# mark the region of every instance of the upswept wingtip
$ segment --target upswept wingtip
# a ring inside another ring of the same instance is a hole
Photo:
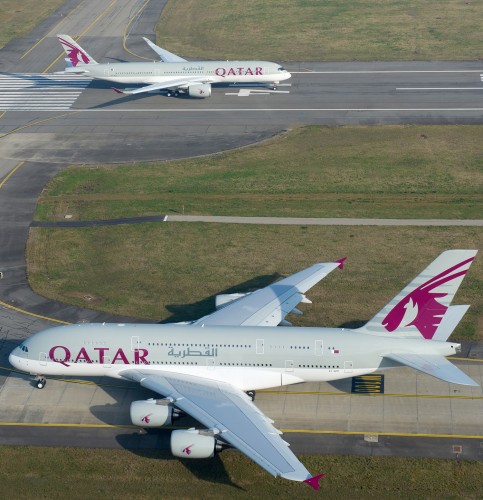
[[[344,264],[347,258],[348,257],[344,257],[336,261],[339,265],[339,269],[344,269]]]
[[[325,476],[323,473],[316,476],[311,477],[303,481],[306,483],[311,486],[314,490],[318,490],[319,488],[319,480],[323,478]]]

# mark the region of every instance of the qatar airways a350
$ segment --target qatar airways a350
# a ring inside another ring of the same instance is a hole
[[[190,62],[156,45],[148,39],[144,38],[147,44],[158,54],[160,62],[152,62],[97,63],[88,53],[69,36],[60,34],[58,38],[67,55],[66,61],[67,66],[63,73],[81,75],[122,84],[145,84],[141,87],[132,89],[121,89],[113,87],[116,92],[130,95],[163,90],[170,96],[177,96],[181,93],[197,98],[205,98],[211,96],[212,84],[220,83],[229,84],[259,84],[275,90],[279,83],[290,78],[291,74],[279,64],[273,62],[252,60],[240,61],[202,61]]]
[[[171,452],[179,458],[207,458],[226,447],[237,448],[273,475],[296,481],[304,481],[317,490],[321,474],[313,476],[290,450],[271,420],[258,409],[253,402],[255,390],[306,382],[331,381],[371,373],[377,370],[405,365],[450,383],[477,386],[476,382],[444,357],[460,352],[460,344],[446,341],[470,306],[451,306],[452,300],[477,253],[473,250],[448,250],[438,257],[365,325],[357,329],[278,326],[290,324],[285,318],[290,313],[301,314],[297,304],[310,302],[305,293],[333,270],[342,267],[344,259],[335,262],[319,263],[253,293],[218,296],[216,311],[194,322],[178,324],[80,324],[51,328],[33,335],[12,351],[8,360],[16,369],[36,375],[38,388],[45,387],[45,376],[105,376],[137,382],[158,394],[161,398],[132,402],[131,419],[136,426],[159,427],[169,424],[182,412],[192,415],[205,429],[174,430],[171,435]]]

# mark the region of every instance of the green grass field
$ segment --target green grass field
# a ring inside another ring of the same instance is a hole
[[[116,166],[72,166],[52,180],[40,198],[36,217],[43,220],[61,220],[68,214],[79,220],[173,213],[297,216],[480,218],[483,206],[482,127],[307,127],[249,148],[191,160]],[[480,228],[316,227],[170,223],[133,225],[87,229],[31,229],[27,255],[30,283],[38,293],[55,299],[110,312],[155,321],[179,321],[195,319],[214,310],[213,296],[224,291],[245,291],[267,285],[282,274],[287,275],[313,263],[348,256],[348,272],[334,274],[310,292],[315,304],[297,324],[327,326],[361,323],[373,315],[440,252],[448,248],[482,248],[483,234]],[[459,302],[473,305],[456,332],[457,338],[483,339],[483,261],[477,259],[457,298]]]
[[[57,8],[64,3],[64,0],[24,0],[20,1],[16,0],[1,0],[0,5],[0,26],[2,27],[0,31],[0,48],[13,39],[26,34]]]
[[[277,279],[320,261],[332,261],[344,256],[348,257],[346,270],[333,273],[308,293],[313,305],[300,305],[306,315],[289,319],[296,325],[313,326],[353,325],[369,319],[443,250],[451,248],[483,248],[483,231],[478,228],[344,227],[235,225],[196,223],[148,223],[143,224],[83,229],[31,229],[28,247],[28,270],[30,283],[34,290],[42,295],[82,306],[148,320],[175,322],[198,318],[214,310],[214,295],[229,292],[245,292],[265,286]],[[458,339],[483,339],[483,259],[478,256],[456,297],[456,302],[472,306],[455,333]]]
[[[67,213],[80,220],[174,213],[218,215],[317,217],[422,218],[480,218],[483,211],[483,140],[483,126],[405,126],[361,127],[312,127],[300,128],[257,146],[191,160],[117,166],[73,166],[56,177],[40,197],[36,218],[43,220],[62,220]]]
[[[483,3],[478,1],[444,0],[437,1],[417,0],[396,1],[376,0],[279,0],[232,2],[225,0],[170,0],[164,10],[156,30],[158,43],[172,52],[188,57],[219,59],[265,59],[283,61],[353,61],[392,60],[476,60],[482,57],[481,28],[483,21]]]
[[[104,498],[117,499],[182,498],[238,499],[247,498],[311,499],[316,498],[345,499],[351,498],[364,499],[420,498],[429,499],[480,499],[483,481],[483,467],[479,462],[378,457],[311,456],[299,457],[312,472],[322,471],[327,475],[320,482],[320,490],[316,493],[304,484],[274,478],[240,453],[224,452],[218,458],[189,462],[170,458],[158,451],[142,451],[71,449],[2,446],[0,450],[2,457],[0,475],[2,496],[6,498],[27,499],[33,498],[58,499]]]

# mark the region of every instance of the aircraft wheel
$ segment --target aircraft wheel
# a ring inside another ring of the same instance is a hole
[[[167,91],[167,94],[165,94],[169,97],[173,96],[172,95],[172,92],[171,91]]]
[[[38,379],[36,383],[36,387],[39,389],[43,389],[46,384],[46,379],[42,377]]]
[[[180,94],[178,90],[177,90],[175,91],[174,92],[174,97],[179,97],[179,93]]]

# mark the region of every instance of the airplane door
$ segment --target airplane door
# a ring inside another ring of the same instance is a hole
[[[111,360],[110,356],[104,356],[103,367],[106,368],[111,368]]]
[[[318,356],[322,356],[323,354],[323,341],[321,340],[315,340],[315,355]]]
[[[294,364],[293,360],[286,360],[285,363],[285,372],[293,372],[294,368]]]
[[[140,337],[138,336],[132,336],[131,339],[131,351],[133,352],[137,351],[140,347]]]
[[[257,339],[256,342],[256,354],[264,354],[264,339]]]
[[[210,369],[214,369],[215,367],[215,359],[213,358],[207,358],[206,360],[206,364],[209,370]]]
[[[46,366],[47,364],[47,353],[41,352],[39,354],[39,361],[41,366]]]
[[[344,373],[352,373],[353,371],[353,362],[351,361],[345,361],[344,364]]]

